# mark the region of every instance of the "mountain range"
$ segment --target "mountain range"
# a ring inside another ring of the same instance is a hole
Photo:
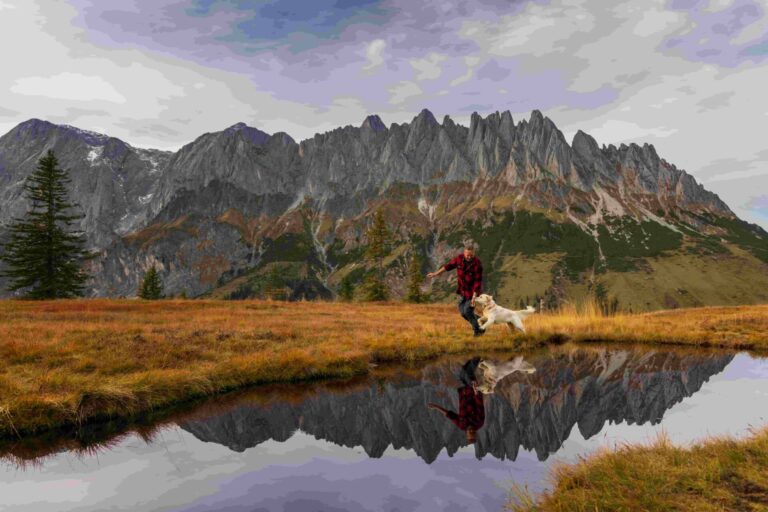
[[[652,145],[600,145],[589,134],[578,130],[570,144],[551,120],[538,111],[516,123],[509,112],[472,116],[469,128],[446,117],[440,122],[424,109],[409,123],[387,125],[376,115],[369,116],[358,126],[344,126],[297,143],[287,133],[268,133],[242,123],[200,137],[174,152],[136,148],[116,138],[32,118],[0,137],[0,244],[7,235],[8,224],[28,208],[21,185],[47,150],[52,149],[72,178],[70,197],[81,205],[88,245],[100,255],[89,263],[91,296],[134,296],[143,272],[156,265],[168,295],[226,298],[275,296],[290,299],[332,299],[345,275],[358,286],[374,268],[365,257],[365,232],[374,212],[382,208],[394,236],[385,263],[387,281],[394,297],[402,296],[411,253],[422,255],[424,273],[456,254],[465,238],[475,239],[486,271],[485,287],[501,303],[531,302],[537,296],[554,305],[593,294],[615,297],[623,309],[641,310],[711,304],[768,302],[768,232],[739,219],[717,195],[705,189],[689,174],[660,157]],[[454,276],[428,285],[433,300],[450,300]]]

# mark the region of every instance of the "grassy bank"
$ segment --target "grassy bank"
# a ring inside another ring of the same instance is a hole
[[[432,305],[193,301],[139,301],[81,300],[48,302],[0,301],[0,437],[22,436],[39,430],[115,417],[126,417],[252,384],[360,375],[369,371],[369,363],[392,361],[413,361],[450,353],[517,349],[554,341],[591,341],[656,342],[761,349],[768,349],[768,306],[696,309],[604,318],[589,310],[531,317],[527,336],[511,335],[504,327],[496,326],[485,336],[475,339],[452,305]]]
[[[517,512],[670,511],[768,511],[768,429],[764,429],[748,439],[736,440],[725,438],[705,441],[688,448],[676,447],[664,438],[649,446],[631,446],[612,451],[605,451],[574,465],[556,467],[553,477],[555,482],[552,491],[534,499],[520,492],[507,509]]]

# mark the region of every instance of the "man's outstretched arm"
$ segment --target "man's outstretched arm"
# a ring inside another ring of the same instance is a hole
[[[437,276],[447,271],[455,269],[458,265],[458,258],[455,258],[450,261],[444,265],[440,267],[437,271],[428,273],[426,277],[432,278]]]
[[[427,276],[429,278],[433,278],[445,272],[446,270],[445,266],[441,266],[437,271],[428,273]]]

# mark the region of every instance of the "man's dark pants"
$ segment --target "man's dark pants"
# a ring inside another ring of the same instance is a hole
[[[479,325],[477,321],[477,317],[475,314],[474,309],[471,303],[471,298],[462,297],[458,303],[458,308],[461,316],[471,324],[474,332],[476,333],[480,331]]]

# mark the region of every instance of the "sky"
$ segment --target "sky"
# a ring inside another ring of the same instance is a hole
[[[465,124],[474,110],[483,116],[508,109],[517,123],[536,109],[553,120],[569,141],[580,128],[602,144],[651,143],[662,157],[695,176],[707,188],[719,194],[740,217],[768,228],[768,5],[767,0],[455,0],[29,0],[0,0],[0,44],[3,48],[0,78],[0,134],[32,116],[105,133],[140,147],[175,149],[201,135],[242,121],[270,133],[285,131],[297,140],[347,124],[359,125],[368,114],[379,114],[386,124],[408,122],[423,108]]]

